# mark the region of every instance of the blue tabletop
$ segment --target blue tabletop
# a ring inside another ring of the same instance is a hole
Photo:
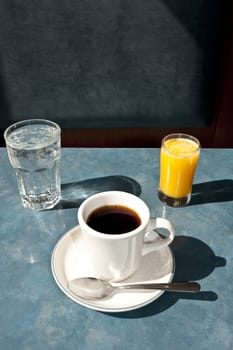
[[[62,201],[54,210],[35,212],[22,207],[18,194],[14,171],[9,164],[6,149],[2,148],[0,152],[0,274],[0,349],[34,350],[49,349],[61,350],[68,349],[84,350],[123,349],[172,349],[187,350],[188,348],[206,350],[233,349],[233,187],[233,149],[203,149],[195,177],[192,200],[189,206],[182,208],[166,208],[166,212],[157,197],[159,174],[159,149],[63,149],[61,167],[62,189]],[[105,313],[89,309],[76,303],[67,297],[58,287],[53,278],[50,265],[52,252],[57,242],[66,232],[77,224],[77,208],[87,196],[100,191],[113,189],[122,190],[135,193],[145,200],[151,211],[152,216],[166,215],[174,224],[177,236],[171,246],[175,257],[176,267],[174,280],[189,280],[198,281],[202,288],[201,292],[196,294],[166,292],[154,302],[140,309],[119,313]]]

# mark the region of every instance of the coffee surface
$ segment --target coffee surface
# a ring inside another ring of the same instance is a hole
[[[87,224],[93,229],[99,232],[107,234],[121,234],[129,232],[137,228],[141,224],[141,220],[137,213],[133,210],[127,207],[119,205],[107,205],[98,208],[93,211],[89,216],[87,220]]]

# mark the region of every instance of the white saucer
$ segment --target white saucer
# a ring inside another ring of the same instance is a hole
[[[80,227],[76,226],[65,234],[57,243],[53,251],[51,262],[52,273],[57,284],[64,293],[72,300],[88,308],[104,312],[120,312],[132,310],[145,306],[158,298],[164,292],[160,290],[137,291],[135,290],[121,291],[114,293],[111,297],[104,299],[92,301],[81,298],[72,293],[68,288],[68,281],[78,277],[95,276],[95,272],[88,266],[87,256],[86,252],[82,249],[82,237]],[[174,258],[170,248],[165,246],[165,248],[155,251],[144,256],[140,267],[135,274],[123,282],[140,282],[144,281],[163,282],[171,282],[174,275]]]

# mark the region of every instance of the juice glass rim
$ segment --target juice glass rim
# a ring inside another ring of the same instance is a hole
[[[173,156],[174,157],[180,158],[180,157],[184,158],[185,157],[189,157],[200,151],[200,146],[201,148],[200,142],[197,138],[191,135],[183,133],[173,133],[165,136],[162,140],[162,147],[160,148],[164,148],[165,152]],[[170,151],[171,150],[167,147],[166,146],[165,142],[168,140],[172,140],[170,139],[184,139],[189,140],[196,144],[198,146],[194,150],[186,152],[182,152],[180,155],[176,155]]]

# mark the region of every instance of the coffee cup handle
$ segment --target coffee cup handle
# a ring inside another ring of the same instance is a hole
[[[151,218],[146,232],[144,238],[143,255],[145,255],[155,250],[157,250],[169,245],[173,240],[175,235],[175,230],[173,225],[168,219],[157,217],[159,218]],[[157,232],[155,231],[158,229],[165,229],[168,233],[167,237],[163,237]]]

